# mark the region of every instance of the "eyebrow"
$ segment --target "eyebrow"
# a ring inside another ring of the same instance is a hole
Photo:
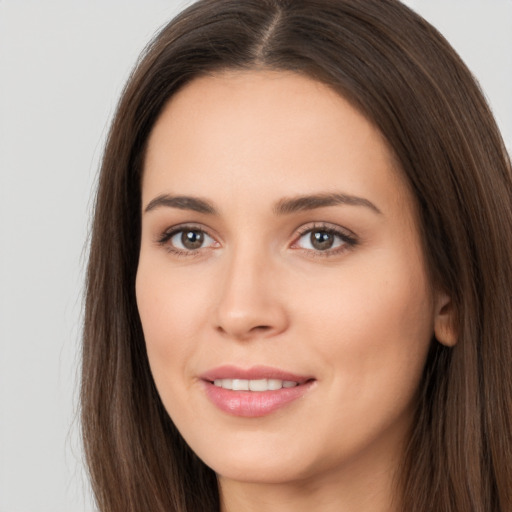
[[[306,195],[289,198],[285,198],[277,202],[274,208],[274,212],[279,215],[285,215],[297,212],[310,210],[325,207],[341,205],[359,206],[366,207],[378,214],[382,214],[380,209],[367,199],[342,193],[320,193],[322,194]]]
[[[216,215],[217,213],[213,205],[204,199],[187,196],[172,196],[167,194],[163,194],[150,201],[144,210],[145,213],[160,207],[170,207],[185,210],[189,210],[205,214]]]
[[[321,194],[303,195],[290,198],[283,198],[276,203],[273,210],[276,215],[287,215],[292,213],[311,210],[319,208],[341,205],[362,206],[370,209],[378,214],[383,214],[373,203],[366,199],[356,196],[339,193],[319,193]],[[217,211],[213,205],[208,201],[197,197],[187,196],[174,196],[167,194],[163,194],[150,201],[143,211],[148,212],[160,207],[167,207],[193,211],[204,214],[217,215]]]

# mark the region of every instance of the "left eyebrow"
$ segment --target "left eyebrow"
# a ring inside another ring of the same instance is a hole
[[[274,213],[278,215],[285,215],[297,212],[310,210],[325,207],[341,205],[360,206],[368,208],[378,214],[382,214],[380,209],[367,199],[356,196],[339,193],[320,193],[322,194],[305,195],[289,198],[285,198],[278,201],[274,207]]]

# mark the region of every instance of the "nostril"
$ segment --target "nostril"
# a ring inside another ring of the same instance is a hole
[[[270,325],[256,325],[252,327],[248,326],[236,325],[217,325],[216,330],[219,334],[244,340],[265,335],[267,335],[275,329]]]
[[[259,326],[256,326],[251,329],[251,331],[267,331],[271,329],[271,326],[263,325]]]

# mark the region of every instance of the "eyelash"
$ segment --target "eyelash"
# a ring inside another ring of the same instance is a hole
[[[201,249],[206,249],[209,247],[201,247],[197,249],[189,249],[187,250],[181,249],[169,243],[173,237],[180,233],[191,232],[201,233],[215,240],[204,228],[196,225],[187,224],[185,225],[181,225],[170,228],[163,232],[157,239],[157,243],[165,248],[168,252],[177,256],[188,257],[198,255]]]
[[[292,244],[293,249],[299,240],[308,234],[317,233],[324,233],[338,238],[342,243],[337,247],[331,249],[323,250],[305,249],[298,247],[294,250],[302,250],[308,252],[314,257],[330,257],[339,255],[355,247],[359,243],[355,234],[347,229],[323,223],[319,223],[302,227],[298,230],[298,235]]]
[[[355,234],[349,230],[323,223],[301,227],[291,246],[292,249],[306,252],[313,257],[324,257],[335,256],[353,248],[359,243]],[[164,247],[170,253],[180,257],[192,257],[198,255],[201,250],[215,248],[211,246],[201,247],[197,249],[181,249],[169,243],[173,237],[181,233],[190,232],[200,233],[212,239],[216,244],[215,238],[208,233],[204,228],[196,225],[188,224],[173,227],[163,232],[156,241],[159,245]],[[332,249],[330,248],[325,250],[305,249],[297,246],[298,241],[302,239],[305,235],[314,233],[316,232],[334,236],[341,241],[340,245]]]

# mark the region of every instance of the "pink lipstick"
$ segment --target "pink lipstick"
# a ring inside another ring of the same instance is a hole
[[[264,366],[259,366],[248,369],[243,369],[232,366],[223,366],[211,370],[201,375],[207,397],[221,410],[232,415],[244,417],[259,417],[267,415],[303,396],[312,386],[315,380],[311,377],[298,375],[278,369]]]

